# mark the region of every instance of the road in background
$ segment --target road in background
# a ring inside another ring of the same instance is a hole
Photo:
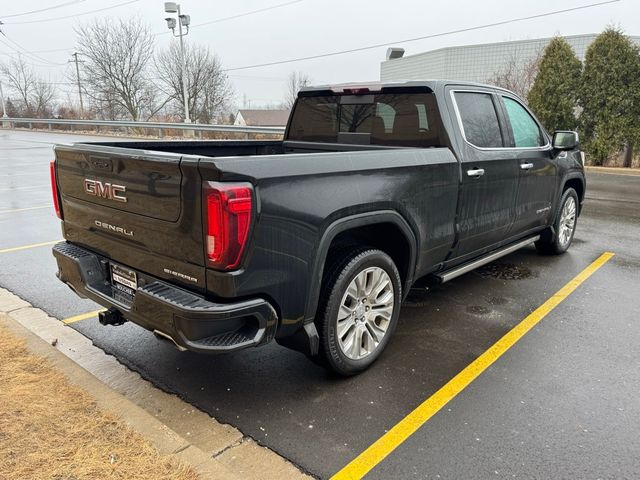
[[[588,173],[588,199],[570,252],[558,257],[542,257],[529,247],[442,286],[414,289],[404,304],[396,334],[382,358],[372,369],[355,378],[339,379],[297,354],[274,344],[225,356],[210,357],[180,352],[133,323],[118,327],[101,327],[95,317],[70,324],[100,347],[160,387],[176,394],[223,422],[227,422],[316,475],[329,478],[460,371],[604,251],[615,251],[616,256],[539,324],[535,329],[369,474],[371,478],[418,478],[605,477],[638,477],[640,472],[634,452],[640,451],[640,404],[636,399],[640,386],[639,372],[640,258],[636,245],[640,234],[640,177]],[[52,157],[51,142],[74,141],[76,136],[0,131],[0,250],[61,239],[60,226],[50,206],[48,163]],[[56,267],[48,245],[0,254],[0,284],[60,319],[96,310],[96,303],[79,299],[55,278]]]

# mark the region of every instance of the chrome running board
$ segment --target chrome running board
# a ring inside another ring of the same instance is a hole
[[[541,237],[538,235],[533,237],[529,238],[490,253],[473,261],[443,272],[434,274],[435,277],[442,283],[444,283],[484,265],[513,252],[538,240]]]

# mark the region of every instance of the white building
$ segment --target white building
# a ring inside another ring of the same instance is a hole
[[[381,65],[381,81],[413,80],[420,79],[447,79],[485,83],[497,73],[502,71],[508,63],[516,59],[518,63],[524,65],[541,54],[552,38],[544,38],[462,46],[448,47],[395,59],[383,61]],[[571,46],[579,59],[583,61],[588,47],[598,34],[584,34],[564,37]],[[632,40],[640,45],[640,36],[631,36]]]

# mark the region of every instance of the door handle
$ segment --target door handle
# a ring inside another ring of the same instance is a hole
[[[534,164],[532,163],[523,163],[519,165],[522,170],[528,170],[533,168],[534,166]]]
[[[485,171],[484,169],[469,169],[471,170],[467,170],[467,175],[470,177],[474,178],[478,178],[484,175]]]

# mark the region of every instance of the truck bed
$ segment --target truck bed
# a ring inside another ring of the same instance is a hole
[[[96,142],[78,143],[74,145],[81,145],[131,149],[208,157],[274,155],[288,153],[303,153],[378,150],[403,148],[377,145],[335,144],[308,142],[251,140],[239,141],[214,140],[212,141],[141,141],[119,142]]]

